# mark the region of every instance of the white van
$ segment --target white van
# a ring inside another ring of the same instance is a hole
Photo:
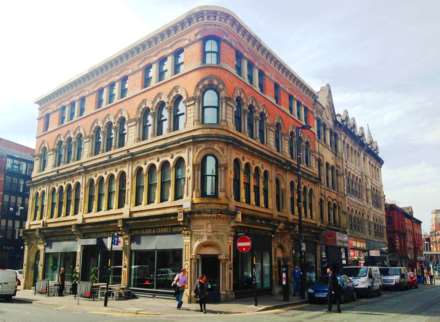
[[[17,290],[17,275],[16,271],[8,269],[0,269],[0,298],[3,298],[7,300],[11,300],[14,295],[15,297]]]
[[[378,267],[370,266],[347,266],[343,268],[343,274],[345,274],[351,278],[354,286],[358,295],[370,296],[374,293],[381,296],[382,282],[382,278]]]

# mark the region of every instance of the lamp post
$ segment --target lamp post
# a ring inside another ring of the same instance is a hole
[[[305,249],[303,231],[303,227],[302,208],[303,210],[302,201],[302,171],[301,173],[302,155],[301,151],[302,149],[302,141],[301,134],[302,130],[309,130],[311,126],[307,125],[303,125],[303,126],[295,128],[296,142],[297,173],[298,186],[297,188],[298,198],[297,196],[298,206],[298,229],[299,251],[299,256],[301,273],[300,292],[301,299],[305,299],[305,257],[304,253]]]

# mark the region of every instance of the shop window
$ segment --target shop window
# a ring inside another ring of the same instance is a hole
[[[136,172],[136,180],[135,187],[136,185],[135,196],[135,206],[143,205],[142,204],[143,200],[144,188],[144,179],[143,170],[142,168],[138,168]]]
[[[203,124],[218,124],[219,120],[219,97],[217,92],[213,89],[209,89],[204,92],[203,96],[202,105],[202,120]]]
[[[242,201],[241,200],[240,197],[241,191],[240,182],[241,168],[240,161],[237,159],[234,160],[233,171],[233,188],[234,200],[238,202]]]
[[[113,174],[109,176],[108,181],[107,201],[107,209],[110,210],[114,208],[115,192],[116,191],[115,184],[115,178]]]
[[[247,163],[244,168],[244,172],[243,177],[244,183],[245,201],[245,203],[250,204],[251,200],[251,185],[250,181],[251,177],[251,172],[250,165],[251,164]]]
[[[152,136],[152,116],[149,109],[144,109],[143,113],[142,114],[142,119],[141,138],[142,140],[146,140]]]
[[[206,155],[202,160],[201,170],[202,172],[201,179],[202,179],[201,183],[201,187],[202,197],[218,197],[218,162],[216,157],[212,155]]]
[[[119,177],[118,188],[118,209],[123,208],[125,207],[126,197],[126,176],[125,172],[122,172]]]
[[[167,133],[168,125],[168,112],[166,106],[164,102],[160,102],[157,111],[157,124],[156,135],[159,136]]]
[[[161,183],[160,200],[161,202],[165,202],[169,200],[169,196],[171,183],[170,164],[168,162],[164,162],[161,168]]]
[[[148,194],[147,203],[150,204],[154,203],[156,198],[157,180],[157,175],[155,166],[151,166],[148,171]]]
[[[179,159],[176,164],[175,169],[175,194],[174,199],[177,200],[182,199],[184,195],[185,177],[185,163],[183,159]]]
[[[180,95],[175,99],[173,109],[173,131],[176,131],[184,129],[185,121],[185,115],[186,109],[184,101],[183,103],[183,99]]]

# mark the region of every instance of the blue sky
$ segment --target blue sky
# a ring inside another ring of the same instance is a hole
[[[206,4],[217,4],[232,10],[270,47],[304,79],[316,89],[326,83],[331,84],[337,112],[349,109],[350,116],[356,117],[358,125],[369,125],[374,137],[379,143],[380,153],[385,161],[383,175],[386,198],[403,206],[413,205],[415,216],[423,220],[425,231],[429,226],[431,209],[440,208],[440,114],[437,105],[440,100],[440,20],[438,16],[440,5],[438,1],[301,1],[194,1],[190,0],[176,1],[90,1],[80,0],[67,2],[43,0],[25,2],[9,1],[0,3],[0,38],[2,45],[0,56],[0,113],[0,136],[31,146],[35,141],[37,106],[33,103],[35,99],[88,68],[196,6]]]

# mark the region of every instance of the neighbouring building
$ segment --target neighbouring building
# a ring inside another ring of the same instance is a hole
[[[24,247],[22,235],[28,209],[29,197],[29,184],[31,177],[33,166],[34,150],[28,147],[0,138],[0,268],[22,269],[23,265],[23,259]]]
[[[345,184],[346,208],[348,219],[348,232],[349,260],[351,264],[379,264],[384,262],[387,248],[384,200],[384,196],[381,171],[383,161],[379,155],[378,143],[373,140],[370,130],[365,131],[363,127],[358,128],[355,118],[350,118],[348,112],[344,111],[342,115],[337,115],[338,132],[340,133],[341,147],[343,154],[343,176]]]
[[[431,214],[431,231],[426,235],[425,240],[425,246],[426,244],[424,255],[425,253],[425,260],[436,265],[440,265],[440,209],[434,209]]]
[[[386,214],[386,223],[389,253],[389,260],[391,265],[398,266],[404,266],[414,268],[418,268],[423,263],[424,259],[423,255],[424,251],[424,240],[422,236],[422,230],[421,226],[422,222],[418,219],[414,217],[412,207],[400,207],[395,204],[385,204]]]

